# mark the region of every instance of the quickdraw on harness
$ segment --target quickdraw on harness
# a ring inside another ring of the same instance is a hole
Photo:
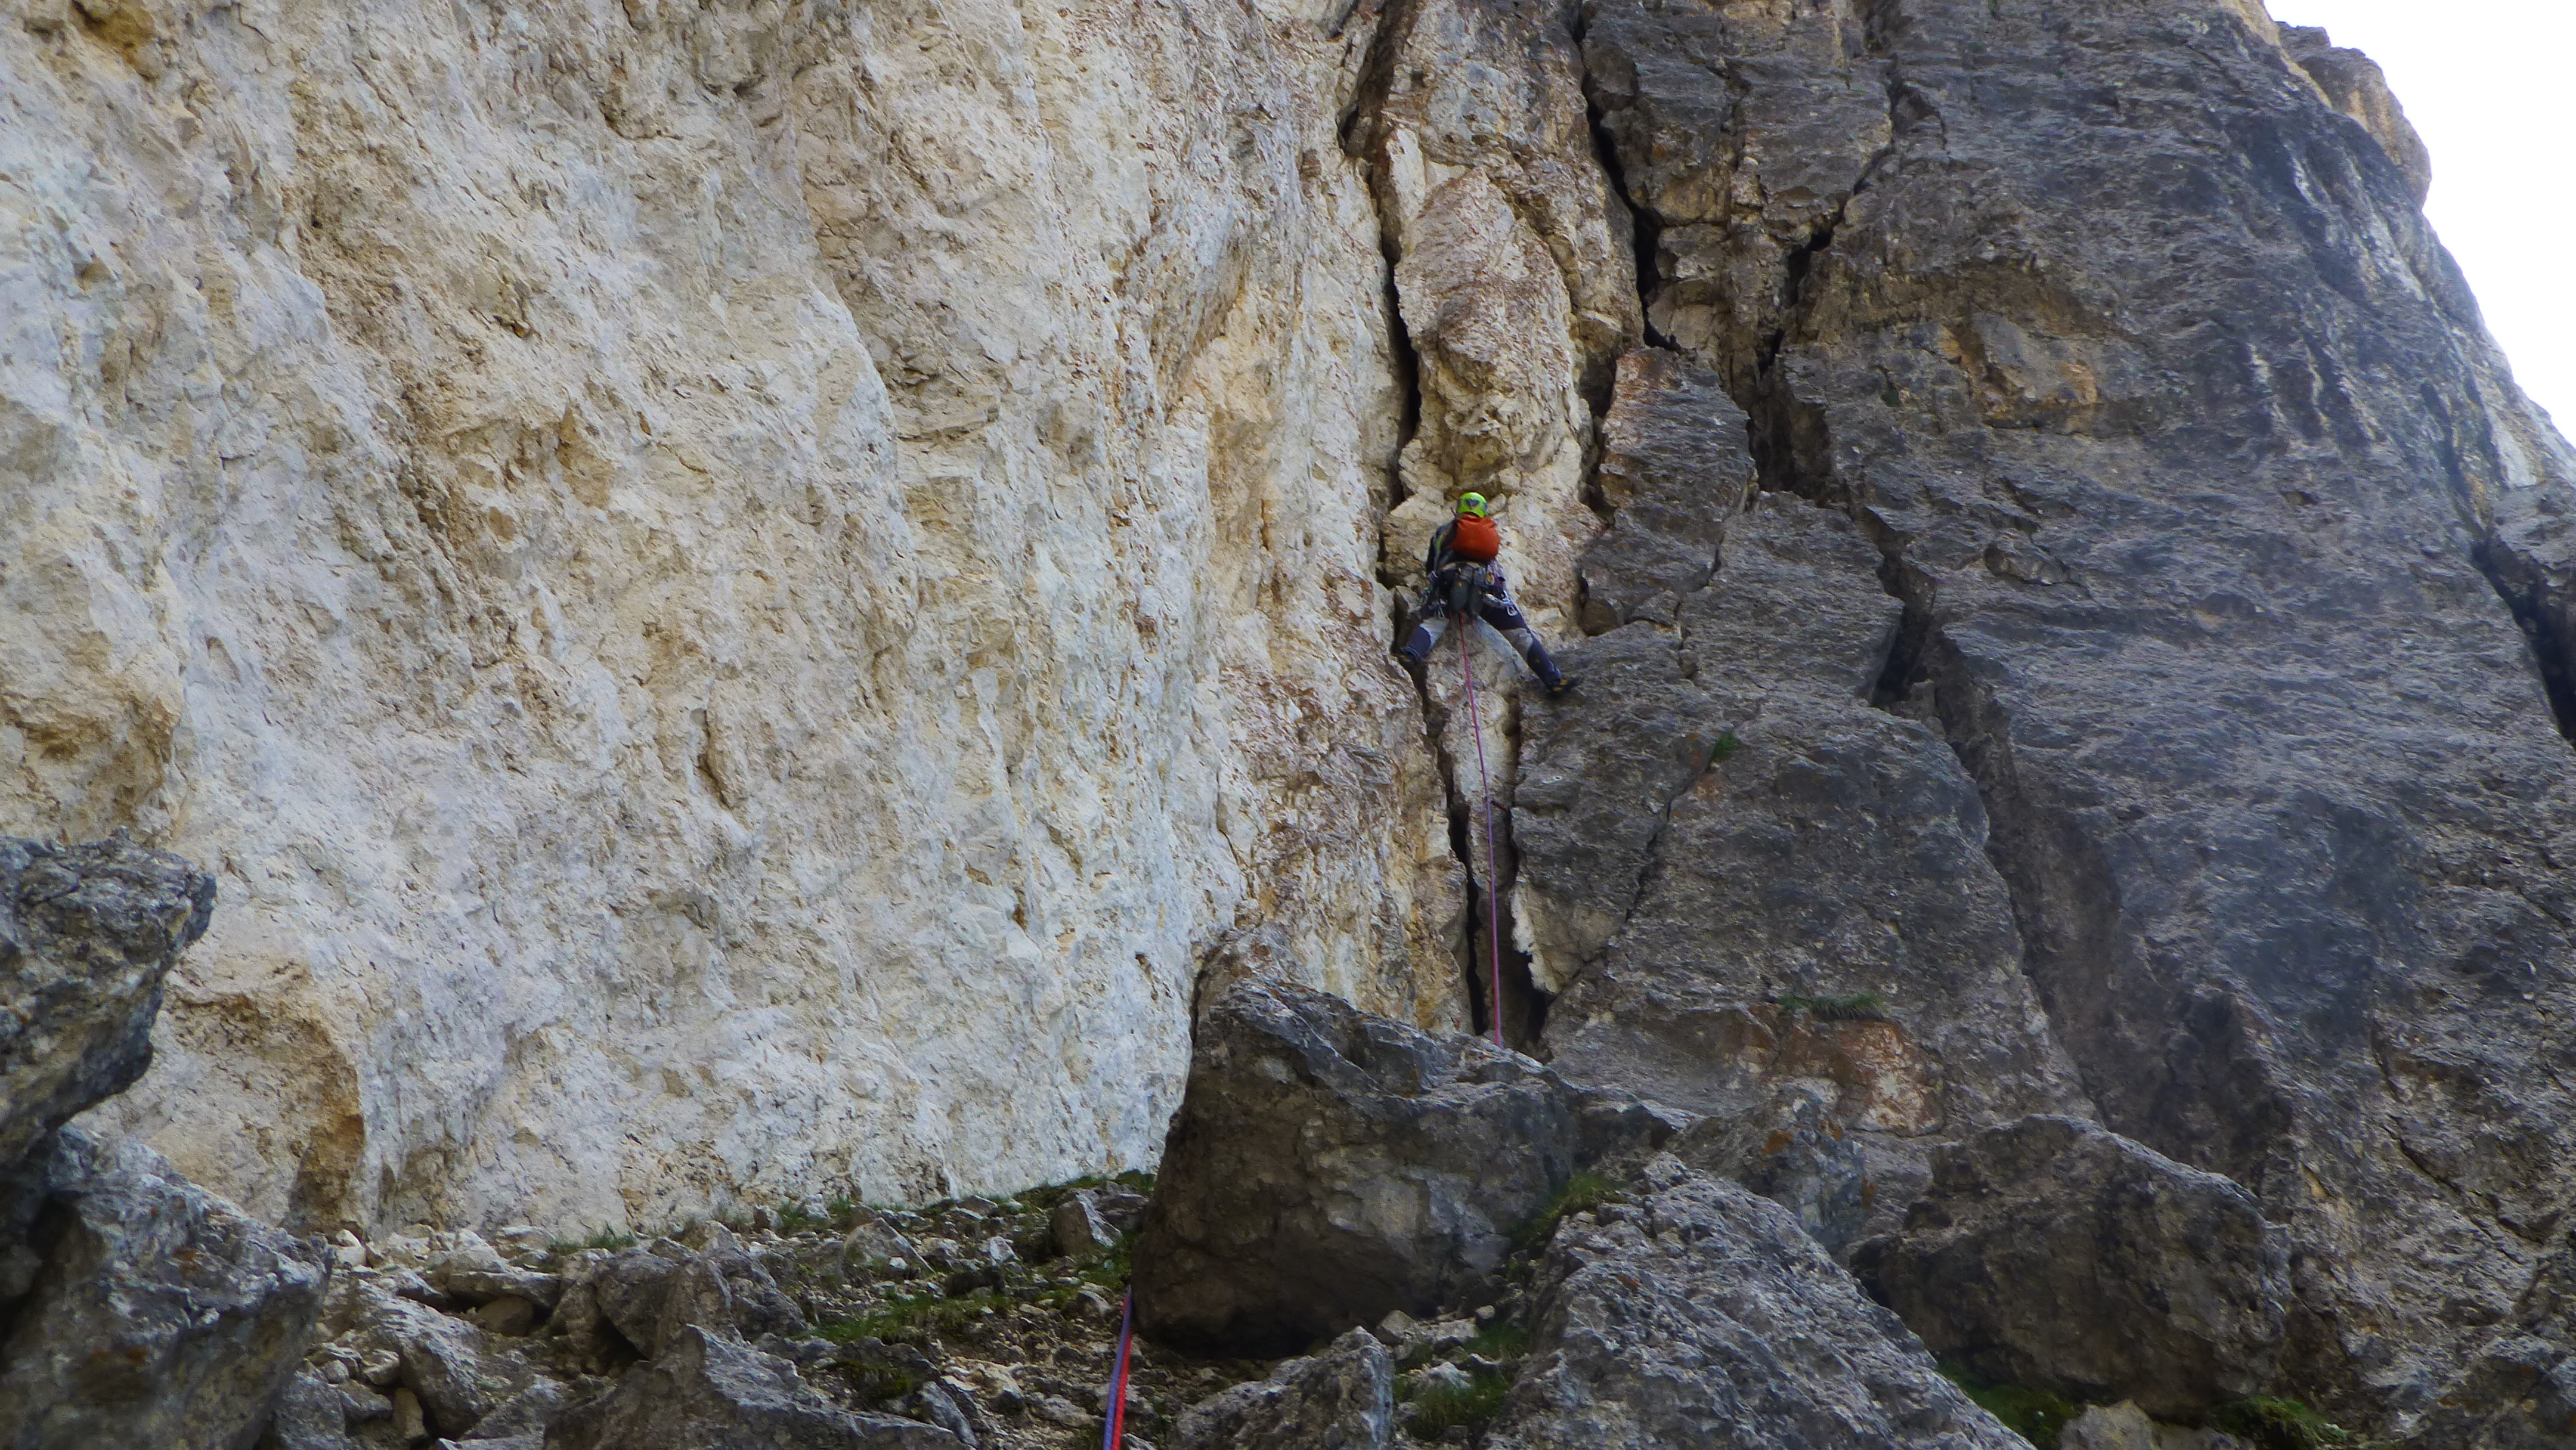
[[[1457,622],[1459,654],[1480,778],[1480,805],[1485,838],[1486,892],[1488,899],[1488,940],[1490,964],[1488,1011],[1492,1042],[1499,1047],[1503,1045],[1499,912],[1499,882],[1492,810],[1490,775],[1483,746],[1479,700],[1474,679],[1469,641],[1480,618],[1481,599],[1487,588],[1487,571],[1482,565],[1466,564],[1456,566],[1449,599],[1450,616]]]

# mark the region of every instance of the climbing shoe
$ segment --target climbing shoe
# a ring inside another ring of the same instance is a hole
[[[1550,699],[1558,699],[1572,692],[1580,681],[1575,677],[1561,675],[1551,681],[1543,682],[1544,695]]]

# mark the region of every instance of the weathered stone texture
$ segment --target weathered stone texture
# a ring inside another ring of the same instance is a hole
[[[216,883],[178,858],[142,849],[119,837],[69,848],[0,836],[0,1172],[8,1169],[69,1118],[136,1082],[151,1062],[151,1029],[176,955],[207,930]]]
[[[1892,1314],[1870,1302],[1782,1207],[1664,1156],[1648,1165],[1640,1201],[1587,1214],[1560,1227],[1541,1267],[1532,1356],[1485,1443],[1499,1450],[1551,1450],[1572,1444],[1622,1450],[1691,1446],[1818,1450],[1856,1445],[2012,1450],[2024,1443],[1940,1375],[1923,1347]]]
[[[2325,28],[2285,26],[2277,30],[2284,49],[2308,75],[2335,109],[2357,122],[2377,141],[2405,178],[2413,196],[2420,205],[2430,193],[2433,177],[2431,154],[2409,121],[2376,62],[2360,50],[2335,46]]]
[[[2551,716],[2568,705],[2568,449],[2510,383],[2457,273],[2426,227],[2393,144],[2342,115],[2252,5],[1925,0],[1814,8],[1597,0],[1586,8],[1590,84],[1654,252],[1647,317],[1748,408],[1765,485],[1847,513],[1876,553],[1876,579],[1906,610],[1873,699],[1890,719],[1867,758],[1915,765],[1844,769],[1882,840],[1948,834],[1940,850],[1899,854],[1898,880],[1956,883],[1931,915],[2000,981],[2026,974],[2041,1005],[1999,1063],[1922,1050],[1942,1019],[1907,982],[1882,993],[1911,1051],[1879,1056],[1929,1104],[1989,1091],[1981,1114],[2035,1088],[2180,1161],[2242,1182],[2290,1237],[2297,1270],[2280,1372],[2309,1399],[2400,1418],[2429,1403],[2531,1280],[2540,1236],[2572,1197],[2562,1004],[2576,988],[2569,748]],[[1650,991],[1627,1009],[1582,1000],[1620,981],[1624,951],[1681,984],[1732,959],[1645,941],[1654,920],[1647,895],[1549,1018],[1558,1059],[1658,1063],[1658,1095],[1779,1032],[1738,987],[1714,1001]],[[1697,786],[1674,800],[1661,861],[1695,864],[1680,823]],[[1792,803],[1805,766],[1767,775],[1773,798]],[[1755,919],[1798,921],[1802,902],[1778,899]],[[1707,778],[1741,801],[1733,760]],[[1748,771],[1774,759],[1745,731]]]
[[[1281,1363],[1266,1380],[1239,1385],[1183,1412],[1175,1441],[1180,1450],[1383,1450],[1394,1442],[1394,1361],[1387,1348],[1365,1330],[1352,1329],[1322,1353]]]
[[[0,1187],[12,1211],[0,1227],[13,1282],[0,1284],[7,1334],[0,1342],[0,1441],[15,1450],[81,1450],[102,1446],[178,1446],[245,1450],[262,1434],[320,1313],[329,1270],[317,1243],[295,1240],[178,1178],[161,1158],[137,1144],[105,1144],[75,1129],[63,1129]],[[28,1248],[13,1242],[20,1226],[33,1219],[38,1236]]]
[[[831,1405],[801,1383],[792,1363],[691,1325],[677,1333],[659,1356],[626,1375],[615,1391],[569,1414],[545,1431],[547,1450],[845,1450],[953,1450],[962,1443],[952,1434],[927,1424],[888,1416],[851,1413]]]
[[[2126,1400],[2165,1420],[2196,1421],[2221,1404],[2274,1388],[2292,1291],[2286,1238],[2266,1223],[2252,1194],[2220,1176],[2190,1169],[2086,1121],[2039,1115],[1979,1134],[1934,1152],[1929,1190],[1911,1209],[1901,1235],[1864,1242],[1854,1256],[1855,1272],[1938,1354],[1993,1382],[2056,1391],[2081,1404]]]
[[[93,836],[112,826],[215,863],[237,905],[172,992],[156,1075],[104,1116],[266,1217],[322,1225],[440,1220],[654,1225],[709,1206],[844,1191],[886,1200],[1147,1162],[1180,1086],[1194,948],[1247,914],[1280,921],[1315,982],[1420,1023],[1458,1022],[1458,877],[1414,689],[1386,663],[1378,530],[1404,410],[1369,182],[1338,137],[1377,18],[1300,4],[1026,9],[971,0],[549,6],[37,4],[0,24],[0,827]]]
[[[1571,1179],[1584,1138],[1580,1096],[1538,1064],[1468,1036],[1420,1033],[1327,996],[1285,984],[1249,983],[1230,991],[1203,1019],[1187,1092],[1173,1128],[1135,1255],[1138,1316],[1143,1330],[1177,1344],[1236,1352],[1288,1352],[1399,1309],[1420,1315],[1472,1291],[1502,1263],[1512,1232],[1538,1216]]]
[[[1576,1079],[1609,1083],[1694,1112],[1744,1113],[1768,1103],[1783,1080],[1828,1081],[1841,1122],[1909,1138],[2082,1102],[2074,1078],[2024,977],[2011,899],[1987,856],[1987,816],[1972,784],[1937,733],[1868,703],[1897,637],[1901,607],[1877,588],[1876,553],[1845,517],[1775,494],[1728,525],[1724,560],[1713,579],[1680,600],[1673,629],[1639,621],[1588,641],[1568,655],[1593,683],[1536,729],[1514,829],[1525,853],[1523,916],[1533,924],[1540,981],[1564,992],[1549,1023],[1553,1062]],[[1839,1018],[1805,1003],[1875,994],[1879,1004]],[[1723,516],[1732,502],[1718,494],[1702,504]]]

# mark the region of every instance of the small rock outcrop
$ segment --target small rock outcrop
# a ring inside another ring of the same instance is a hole
[[[1892,1224],[1911,1194],[1889,1190],[1888,1185],[1921,1183],[1922,1176],[1904,1171],[1913,1165],[1902,1161],[1888,1165],[1895,1173],[1874,1173],[1870,1154],[1856,1135],[1846,1132],[1832,1110],[1834,1098],[1826,1083],[1791,1081],[1759,1111],[1702,1120],[1672,1147],[1683,1162],[1735,1181],[1790,1210],[1805,1231],[1827,1250],[1839,1253],[1881,1217]]]
[[[330,1268],[319,1246],[290,1237],[185,1182],[154,1152],[61,1126],[74,1115],[132,1084],[151,1062],[150,1031],[171,965],[208,925],[216,884],[181,860],[118,837],[74,847],[0,838],[0,1440],[17,1450],[113,1445],[245,1448],[265,1427],[318,1315]]]
[[[1353,1329],[1336,1340],[1325,1352],[1280,1364],[1266,1380],[1238,1385],[1192,1408],[1179,1417],[1177,1450],[1382,1450],[1391,1443],[1394,1419],[1394,1360],[1388,1349],[1365,1330]]]
[[[793,1364],[692,1324],[675,1329],[656,1358],[628,1374],[614,1392],[567,1415],[546,1432],[546,1450],[954,1450],[962,1443],[948,1431],[916,1421],[841,1410],[805,1387]]]
[[[1138,1245],[1136,1287],[1140,1325],[1165,1342],[1249,1352],[1293,1350],[1398,1309],[1420,1314],[1455,1298],[1501,1265],[1514,1230],[1537,1217],[1574,1174],[1581,1144],[1582,1096],[1536,1062],[1463,1035],[1425,1033],[1364,1013],[1329,995],[1281,983],[1245,982],[1225,992],[1202,1018],[1192,1070]]]
[[[136,1144],[108,1144],[66,1127],[21,1168],[11,1189],[40,1200],[41,1227],[33,1243],[14,1246],[13,1258],[33,1271],[4,1306],[8,1335],[0,1344],[0,1423],[13,1450],[64,1450],[92,1446],[245,1447],[259,1435],[300,1357],[320,1308],[328,1273],[319,1245],[283,1234],[179,1178],[159,1156]]]
[[[2051,1390],[2082,1400],[2131,1399],[2158,1419],[2193,1420],[2219,1404],[2264,1390],[2280,1354],[2292,1291],[2286,1245],[2249,1192],[2226,1178],[2186,1167],[2089,1122],[2037,1115],[1936,1151],[1930,1192],[1910,1209],[1903,1234],[1862,1244],[1854,1268],[1932,1349],[1995,1381]]]
[[[2327,30],[2319,27],[2281,26],[2280,33],[2285,52],[2303,69],[2335,109],[2358,123],[2376,140],[2403,176],[2416,202],[2420,204],[2430,195],[2433,173],[2431,155],[2389,86],[2379,65],[2361,50],[2335,46]]]
[[[707,1326],[752,1338],[769,1332],[801,1337],[807,1328],[803,1315],[727,1230],[715,1225],[703,1252],[694,1252],[669,1239],[622,1253],[591,1268],[587,1281],[600,1316],[640,1353],[657,1356],[673,1334],[686,1327]]]
[[[179,953],[205,933],[215,896],[215,882],[178,858],[142,849],[120,837],[72,847],[0,837],[0,1166],[17,1162],[48,1132],[139,1079],[151,1061],[150,1030],[161,1004],[163,981]]]
[[[1922,1345],[1886,1310],[1870,1302],[1782,1207],[1666,1155],[1647,1164],[1640,1199],[1579,1216],[1559,1229],[1540,1269],[1533,1354],[1485,1444],[1491,1450],[1629,1450],[1686,1445],[1748,1450],[1815,1450],[1856,1445],[1952,1450],[2020,1450],[2022,1442],[1940,1375]]]
[[[2059,1435],[2056,1450],[2249,1450],[2247,1442],[2218,1429],[2157,1423],[2131,1400],[2108,1406],[2092,1406],[2064,1426]]]

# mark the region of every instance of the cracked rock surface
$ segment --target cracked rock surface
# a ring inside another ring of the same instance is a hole
[[[1485,1444],[1500,1450],[1541,1450],[1577,1444],[1623,1450],[1689,1445],[1795,1450],[1862,1444],[1965,1450],[2010,1450],[2024,1443],[1938,1373],[1923,1347],[1896,1317],[1869,1300],[1780,1206],[1666,1156],[1646,1165],[1637,1201],[1584,1215],[1560,1228],[1538,1271],[1532,1355]]]
[[[1863,1243],[1854,1253],[1854,1270],[1935,1352],[1992,1382],[2055,1391],[2079,1403],[2131,1402],[2161,1420],[2196,1421],[2224,1403],[2259,1393],[2274,1381],[2291,1295],[2288,1246],[2246,1189],[2216,1174],[2195,1171],[2081,1119],[2035,1115],[1936,1150],[1928,1190],[1911,1206],[1900,1234]]]
[[[1228,991],[1203,1018],[1190,1081],[1137,1248],[1139,1324],[1158,1338],[1195,1349],[1277,1354],[1402,1310],[1417,1315],[1479,1292],[1491,1299],[1515,1230],[1538,1216],[1591,1155],[1584,1097],[1538,1063],[1471,1037],[1421,1033],[1289,984],[1247,983]]]
[[[320,1450],[769,1443],[1063,1450],[1096,1439],[1123,1289],[1151,1331],[1130,1426],[1150,1442],[1999,1445],[1924,1349],[1962,1358],[1986,1402],[2059,1390],[2071,1448],[2363,1436],[2435,1450],[2535,1450],[2576,1442],[2568,1209],[2576,1204],[2576,456],[2512,381],[2419,208],[2429,159],[2371,63],[2244,0],[629,1],[621,6],[18,0],[0,43],[0,827],[169,844],[205,872],[125,844],[0,846],[0,1444],[170,1441]],[[1424,539],[1465,488],[1496,499],[1517,597],[1582,686],[1544,700],[1489,634],[1458,628],[1426,671],[1393,665]]]
[[[1521,827],[1541,955],[1563,920],[1545,1042],[1556,1064],[1693,1107],[1762,1101],[1774,1077],[1830,1078],[1850,1127],[1891,1137],[1881,1172],[1919,1172],[1921,1147],[2032,1111],[2077,1114],[2246,1188],[2289,1240],[2294,1268],[2278,1376],[2312,1400],[2401,1427],[2434,1404],[2531,1286],[2570,1194],[2563,1019],[2576,951],[2566,649],[2568,449],[2514,387],[2415,204],[2414,157],[2338,60],[2244,4],[1918,0],[1806,7],[1596,1],[1586,6],[1587,81],[1654,263],[1641,274],[1650,325],[1745,407],[1762,487],[1850,520],[1855,549],[1792,566],[1834,600],[1706,649],[1688,603],[1657,642],[1590,641],[1608,662],[1668,651],[1688,668],[1608,668],[1596,697],[1546,718],[1523,769],[1575,833]],[[1580,719],[1683,718],[1662,702],[1715,695],[1740,692],[1709,714],[1744,744],[1677,792],[1603,751]],[[1764,693],[1765,633],[1785,652],[1840,613],[1863,660],[1833,713]],[[1768,595],[1776,556],[1729,519],[1718,574],[1694,597]],[[1690,810],[1736,821],[1720,855],[1683,841]]]
[[[12,1164],[73,1115],[137,1082],[152,1060],[150,1030],[161,1005],[165,980],[179,953],[206,932],[216,892],[215,881],[176,857],[143,849],[120,838],[71,847],[0,837],[0,1165]]]

